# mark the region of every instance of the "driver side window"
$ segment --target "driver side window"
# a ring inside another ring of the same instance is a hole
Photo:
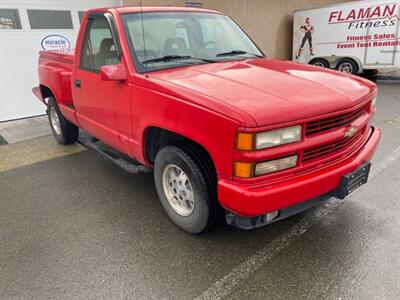
[[[94,17],[90,17],[85,31],[81,52],[80,68],[95,72],[99,72],[101,67],[105,65],[112,65],[120,63],[117,53],[116,48],[108,22],[104,16],[96,16]]]

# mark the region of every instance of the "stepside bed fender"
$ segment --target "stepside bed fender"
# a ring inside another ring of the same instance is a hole
[[[64,117],[74,124],[78,125],[74,104],[72,97],[71,82],[71,76],[72,72],[64,67],[55,65],[47,64],[39,64],[39,80],[40,84],[39,87],[33,88],[33,92],[43,103],[47,105],[46,98],[53,96],[55,99]]]
[[[71,71],[57,67],[42,65],[39,70],[40,86],[40,90],[42,98],[42,101],[49,96],[49,90],[55,98],[58,104],[73,106],[73,103],[71,87]]]

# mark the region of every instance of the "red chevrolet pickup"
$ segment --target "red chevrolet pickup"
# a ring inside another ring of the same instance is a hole
[[[122,7],[89,10],[85,15],[77,39],[75,52],[40,51],[39,66],[39,86],[33,89],[34,94],[45,104],[53,134],[60,144],[70,144],[78,140],[79,128],[91,136],[90,145],[104,154],[95,144],[102,143],[113,150],[114,155],[105,155],[128,170],[136,170],[133,160],[142,168],[153,168],[156,189],[162,205],[173,222],[188,232],[199,233],[210,229],[221,211],[225,213],[227,223],[240,228],[249,229],[278,221],[324,201],[331,196],[343,198],[368,181],[371,158],[380,140],[380,130],[369,125],[376,109],[377,85],[365,79],[317,67],[269,59],[261,51],[233,20],[217,11],[191,8],[155,7]]]

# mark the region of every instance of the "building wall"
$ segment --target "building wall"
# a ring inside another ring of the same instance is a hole
[[[232,17],[251,37],[267,56],[282,59],[290,59],[292,55],[292,41],[293,11],[297,10],[324,6],[335,3],[345,2],[349,0],[191,0],[188,2],[198,2],[203,4],[203,8],[208,8],[220,11]],[[178,6],[185,6],[186,0],[142,0],[143,6],[155,5]],[[140,0],[123,0],[124,5],[129,6],[134,6],[139,5]]]
[[[0,0],[0,15],[3,15],[4,10],[14,10],[14,16],[19,16],[19,26],[0,30],[0,122],[15,119],[28,117],[45,114],[45,107],[33,94],[31,90],[38,82],[38,52],[44,49],[42,42],[46,37],[58,40],[68,41],[65,45],[74,48],[76,37],[80,26],[79,13],[94,7],[99,7],[120,5],[121,0],[93,0],[89,1],[75,0],[62,1],[58,0]],[[60,10],[69,15],[71,24],[63,22],[63,18],[58,18],[40,17],[35,19],[43,21],[42,26],[32,26],[29,19],[28,10]]]

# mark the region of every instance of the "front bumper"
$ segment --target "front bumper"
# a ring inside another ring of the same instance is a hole
[[[380,139],[381,133],[378,128],[371,127],[369,138],[361,149],[353,156],[343,161],[320,170],[302,175],[290,180],[276,184],[261,186],[259,184],[256,186],[239,183],[228,180],[222,179],[218,181],[218,195],[221,205],[227,210],[235,215],[246,217],[257,217],[273,211],[284,209],[328,193],[334,190],[339,186],[342,176],[355,170],[365,162],[370,160],[376,149]],[[305,209],[309,206],[305,205]]]

